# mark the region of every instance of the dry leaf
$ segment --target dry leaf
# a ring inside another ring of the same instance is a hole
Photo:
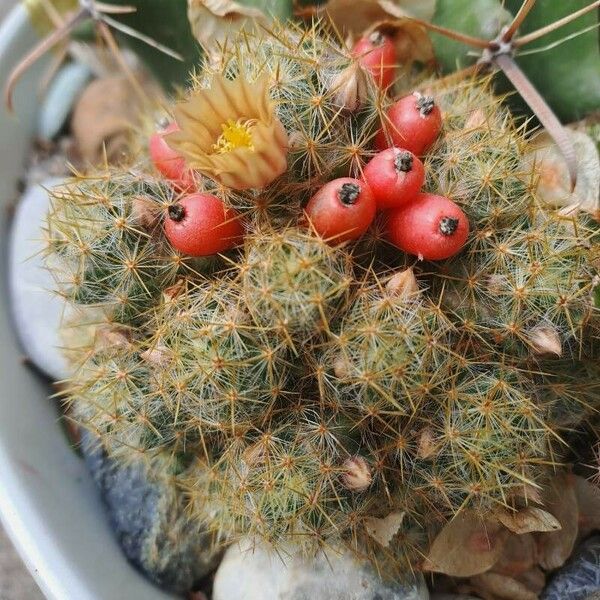
[[[95,165],[103,163],[105,148],[108,162],[120,162],[128,149],[132,130],[139,118],[140,107],[131,91],[131,84],[125,76],[113,76],[94,80],[84,91],[75,106],[71,123],[78,150],[84,162]],[[149,87],[148,92],[150,98],[157,92]]]
[[[425,427],[419,434],[417,453],[418,458],[425,460],[428,459],[436,453],[437,446],[433,430],[429,427]]]
[[[539,508],[531,506],[527,507],[515,512],[503,509],[496,511],[496,515],[499,521],[513,533],[520,534],[536,532],[558,531],[561,527],[559,521],[551,514]]]
[[[405,514],[404,512],[397,512],[395,513],[391,513],[381,520],[381,518],[369,517],[364,519],[364,523],[367,533],[372,537],[380,544],[384,547],[388,546],[392,539],[398,532],[402,524]]]
[[[564,473],[554,477],[543,492],[543,503],[546,510],[555,516],[561,525],[561,530],[536,534],[540,566],[546,570],[552,570],[561,566],[571,555],[577,537],[578,525],[578,509],[575,491],[575,481],[572,475]]]
[[[493,567],[493,571],[500,574],[513,577],[518,577],[536,566],[537,554],[536,540],[532,534],[528,533],[520,535],[513,534],[509,536],[504,545],[502,555]]]
[[[546,574],[537,566],[515,577],[515,579],[527,587],[531,591],[538,595],[542,592],[546,584]]]
[[[562,347],[562,341],[559,333],[557,329],[550,325],[539,325],[527,332],[528,342],[534,356],[554,356],[561,357],[563,352]]]
[[[492,597],[499,600],[538,600],[538,595],[530,590],[523,584],[510,577],[494,573],[484,573],[470,578],[470,584],[476,592],[484,598]]]
[[[432,543],[429,553],[424,564],[424,569],[458,577],[468,577],[482,573],[491,568],[501,556],[507,533],[505,529],[497,522],[486,521],[471,511],[463,511],[445,526]]]
[[[577,182],[575,189],[571,192],[570,176],[566,162],[563,155],[546,132],[542,131],[533,138],[531,149],[524,158],[524,166],[528,174],[534,168],[539,172],[538,195],[543,202],[554,207],[564,207],[563,212],[569,214],[578,209],[589,213],[596,217],[600,216],[600,160],[598,150],[593,140],[585,133],[578,131],[570,131],[576,150],[578,167]]]
[[[590,534],[593,530],[600,529],[600,488],[582,477],[574,476],[574,484],[578,507],[579,537],[585,537]]]
[[[188,16],[194,36],[209,55],[213,54],[216,47],[221,44],[230,36],[235,34],[251,24],[266,25],[269,21],[266,15],[259,9],[245,6],[231,0],[188,0]]]
[[[420,25],[412,21],[408,17],[415,17],[425,20],[431,20],[435,9],[435,0],[362,0],[358,2],[354,0],[330,0],[319,12],[325,12],[334,25],[344,36],[348,36],[352,39],[379,30],[393,38],[395,44],[399,65],[410,66],[415,60],[425,64],[434,63],[434,53],[432,43],[425,29]]]
[[[425,20],[431,20],[434,14],[436,0],[358,0],[329,0],[329,2],[321,8],[321,12],[326,12],[330,19],[342,33],[360,35],[365,31],[372,27],[374,23],[387,20],[391,17],[401,18],[413,17]]]

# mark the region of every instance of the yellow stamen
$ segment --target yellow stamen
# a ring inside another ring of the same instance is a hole
[[[253,151],[254,147],[252,140],[252,128],[255,123],[253,119],[244,121],[242,118],[237,121],[228,118],[227,123],[221,125],[222,129],[222,133],[213,147],[213,151],[218,154],[222,154],[227,153],[239,148],[245,148]]]

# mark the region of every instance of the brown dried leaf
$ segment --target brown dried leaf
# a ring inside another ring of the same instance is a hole
[[[591,533],[594,529],[600,529],[600,488],[582,477],[576,476],[574,478],[575,491],[578,507],[579,537],[585,537]]]
[[[340,31],[346,34],[360,35],[365,31],[369,29],[377,22],[387,20],[391,17],[400,18],[413,17],[425,20],[431,20],[435,11],[435,0],[359,0],[330,0],[321,10],[325,12]]]
[[[575,147],[578,167],[577,182],[575,189],[571,191],[570,175],[565,158],[547,132],[543,131],[533,138],[531,149],[524,157],[524,166],[527,173],[534,169],[539,173],[538,194],[543,202],[553,207],[564,207],[563,212],[569,214],[575,211],[582,210],[596,217],[600,214],[600,157],[595,143],[588,135],[580,131],[569,131]]]
[[[398,532],[404,519],[405,513],[403,512],[394,512],[396,513],[391,513],[381,520],[381,518],[369,517],[364,519],[364,523],[367,533],[372,537],[380,544],[384,547],[387,547],[392,539]]]
[[[499,600],[538,600],[538,595],[530,590],[523,584],[510,577],[505,576],[497,573],[484,573],[470,578],[470,583],[476,592],[484,598],[492,597]]]
[[[235,34],[248,26],[268,24],[268,17],[259,9],[242,5],[232,0],[188,0],[188,17],[194,36],[209,55],[213,54],[213,50],[230,36]]]
[[[109,162],[120,162],[128,149],[131,133],[140,115],[140,106],[132,92],[131,85],[127,78],[119,75],[94,80],[84,91],[75,106],[71,123],[78,150],[84,162],[95,165],[103,163],[106,156]],[[152,89],[148,87],[148,97],[155,93]]]
[[[515,579],[527,587],[531,591],[539,595],[543,590],[546,584],[546,574],[537,566],[519,575]]]
[[[512,532],[518,534],[523,534],[533,532],[539,532],[556,531],[560,529],[561,525],[557,519],[549,513],[537,507],[530,506],[515,512],[503,509],[496,511],[496,515],[499,521]]]
[[[463,511],[445,526],[432,543],[429,553],[424,563],[424,569],[458,577],[468,577],[482,573],[491,568],[501,556],[507,535],[507,531],[497,522],[486,521],[472,511]]]
[[[379,30],[394,39],[399,64],[409,66],[416,61],[426,64],[432,63],[434,59],[433,47],[425,28],[409,19],[415,17],[425,20],[431,20],[435,9],[435,0],[362,0],[358,2],[354,0],[330,0],[322,9],[342,34],[351,38],[357,38],[364,34]]]
[[[502,555],[493,567],[493,571],[500,574],[513,577],[518,577],[531,569],[536,565],[537,553],[536,542],[534,536],[529,533],[519,535],[513,534],[509,536],[504,545]]]
[[[572,553],[577,536],[578,526],[578,509],[575,491],[575,479],[571,474],[563,473],[554,477],[544,490],[543,495],[543,504],[546,510],[555,516],[561,525],[561,530],[552,532],[544,532],[536,534],[540,566],[546,570],[552,570],[562,566]]]

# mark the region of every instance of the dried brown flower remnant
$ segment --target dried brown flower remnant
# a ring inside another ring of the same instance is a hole
[[[191,167],[216,180],[224,186],[239,190],[253,188],[262,189],[287,170],[288,135],[274,113],[274,105],[269,96],[270,79],[265,76],[250,84],[242,75],[232,81],[221,75],[216,75],[209,89],[196,89],[186,101],[177,105],[174,110],[175,119],[180,129],[166,137],[168,144],[185,158]]]
[[[365,490],[371,485],[372,479],[371,470],[366,460],[360,456],[354,456],[347,459],[343,464],[343,471],[342,482],[345,488],[353,491],[360,492]]]

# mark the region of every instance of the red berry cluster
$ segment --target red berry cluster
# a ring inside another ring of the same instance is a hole
[[[436,140],[442,128],[441,113],[432,97],[415,93],[398,100],[387,112],[386,121],[376,138],[376,146],[380,151],[364,168],[362,181],[348,178],[337,179],[325,185],[309,202],[305,209],[308,219],[317,233],[334,243],[357,239],[365,233],[373,221],[377,210],[387,211],[387,236],[396,247],[421,259],[438,260],[448,258],[458,253],[465,244],[469,231],[468,219],[461,209],[449,198],[420,192],[425,180],[424,166],[419,158]]]
[[[420,158],[436,140],[442,128],[441,112],[432,97],[416,92],[397,101],[386,113],[382,127],[375,139],[375,146],[380,151],[365,167],[362,180],[347,178],[337,179],[326,184],[310,200],[305,209],[307,219],[318,234],[332,243],[341,243],[362,237],[374,220],[377,210],[386,211],[388,238],[400,249],[421,259],[440,260],[454,255],[463,247],[469,232],[468,220],[460,208],[448,198],[420,192],[426,175]],[[165,219],[165,234],[174,248],[190,256],[205,256],[225,251],[241,243],[244,236],[238,213],[226,207],[215,195],[197,193],[195,173],[187,167],[185,160],[167,145],[163,136],[177,130],[177,124],[173,123],[150,138],[150,155],[157,170],[185,196],[170,208]],[[358,41],[353,51],[359,62],[381,88],[387,89],[394,81],[397,58],[394,40],[376,31]]]

